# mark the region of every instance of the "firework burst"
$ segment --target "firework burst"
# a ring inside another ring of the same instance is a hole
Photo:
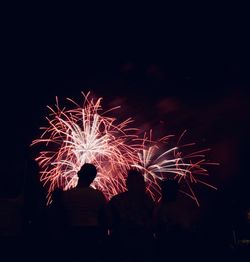
[[[186,131],[184,131],[178,140],[176,146],[170,147],[168,142],[174,135],[169,135],[157,140],[152,140],[152,131],[150,131],[149,139],[145,133],[141,149],[138,153],[139,162],[134,164],[135,167],[142,171],[147,187],[147,191],[155,201],[159,201],[161,197],[161,189],[160,182],[169,179],[176,179],[180,184],[184,185],[186,189],[180,191],[194,200],[199,207],[199,202],[192,187],[193,184],[201,183],[216,190],[216,187],[213,186],[199,178],[202,176],[208,176],[208,171],[206,168],[207,165],[218,165],[218,163],[209,162],[205,160],[205,153],[211,149],[204,149],[192,152],[192,147],[196,144],[195,143],[179,144]],[[187,154],[184,154],[183,149],[188,147],[191,153]]]
[[[40,128],[44,131],[39,139],[33,140],[32,145],[41,144],[44,148],[36,159],[40,167],[41,181],[48,190],[48,196],[49,202],[52,191],[58,187],[67,190],[77,185],[77,173],[84,163],[93,163],[98,168],[98,174],[91,186],[100,189],[108,199],[117,194],[126,190],[125,182],[127,174],[127,170],[134,167],[142,171],[147,187],[147,191],[154,200],[158,201],[161,196],[160,185],[161,181],[170,178],[177,179],[179,183],[186,185],[186,190],[182,190],[182,192],[192,198],[199,206],[199,203],[192,187],[193,184],[200,183],[210,187],[215,188],[211,185],[203,181],[200,177],[208,176],[208,172],[205,166],[209,164],[217,164],[205,162],[205,154],[209,149],[200,150],[185,154],[183,149],[192,147],[195,143],[183,144],[181,146],[180,142],[185,132],[180,137],[175,147],[169,146],[169,142],[173,136],[171,135],[165,136],[160,139],[152,140],[152,130],[147,137],[146,133],[142,139],[137,134],[138,128],[130,127],[133,120],[130,118],[122,122],[118,122],[116,118],[107,116],[108,112],[115,110],[120,107],[114,107],[107,111],[103,111],[101,104],[102,98],[96,99],[91,98],[90,93],[86,94],[82,93],[85,101],[80,105],[68,98],[72,106],[72,109],[66,110],[65,108],[61,109],[57,98],[55,108],[49,107],[50,113],[48,118],[47,116],[48,127]]]
[[[56,99],[56,105],[55,109],[48,107],[52,113],[47,119],[50,126],[42,129],[46,129],[39,139],[33,141],[32,145],[39,143],[45,144],[46,148],[55,148],[52,150],[45,150],[41,151],[39,157],[36,158],[41,169],[41,180],[45,186],[48,185],[48,189],[49,195],[56,187],[60,187],[66,190],[77,185],[77,172],[84,163],[92,163],[96,165],[98,170],[98,175],[92,185],[94,188],[98,188],[102,190],[108,199],[113,195],[125,190],[125,183],[126,171],[137,158],[135,151],[137,150],[137,145],[133,142],[136,137],[135,132],[136,128],[128,128],[132,121],[130,118],[118,124],[115,118],[105,116],[107,112],[102,112],[101,103],[101,97],[96,101],[90,98],[89,92],[86,96],[84,93],[84,102],[82,107],[70,99],[75,108],[68,110],[60,109],[58,99]],[[109,111],[117,109],[117,107],[110,110]]]

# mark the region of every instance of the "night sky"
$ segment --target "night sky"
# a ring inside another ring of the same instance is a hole
[[[122,106],[120,113],[121,117],[134,117],[141,127],[146,128],[150,126],[167,134],[179,134],[187,128],[186,141],[195,141],[202,147],[210,147],[209,159],[220,163],[219,167],[211,169],[209,181],[219,187],[218,192],[199,188],[203,205],[211,206],[218,201],[219,205],[231,207],[241,205],[243,210],[249,205],[249,175],[248,164],[250,99],[248,25],[244,15],[237,11],[210,13],[209,11],[193,15],[184,12],[177,17],[162,13],[147,14],[144,20],[124,14],[121,25],[116,24],[116,19],[109,21],[104,17],[97,15],[97,19],[82,14],[78,16],[63,14],[54,10],[49,14],[41,12],[19,12],[18,8],[6,17],[3,31],[1,54],[2,73],[1,82],[1,175],[8,185],[10,181],[21,184],[20,178],[26,174],[33,156],[37,152],[29,147],[31,141],[39,136],[39,127],[46,124],[44,118],[48,112],[46,105],[54,105],[56,95],[62,103],[67,96],[81,102],[81,92],[91,91],[98,97],[102,95],[104,108],[120,102]]]

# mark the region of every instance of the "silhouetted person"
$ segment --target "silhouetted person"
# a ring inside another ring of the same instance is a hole
[[[109,203],[109,208],[111,215],[111,230],[113,241],[117,246],[113,250],[117,252],[114,259],[116,261],[142,261],[151,260],[150,252],[152,251],[152,218],[154,206],[154,203],[150,197],[145,193],[145,183],[143,175],[138,170],[129,170],[126,182],[127,187],[127,191],[114,196]],[[125,260],[121,260],[122,257]]]
[[[100,246],[105,234],[105,210],[106,200],[102,192],[91,187],[90,186],[97,174],[97,169],[93,164],[85,163],[78,173],[78,183],[76,187],[63,193],[63,201],[69,225],[69,234],[67,238],[71,245],[71,251],[67,250],[70,254],[70,259],[76,255],[77,259],[85,259],[90,258],[95,261],[100,253]],[[95,251],[99,249],[99,252]]]
[[[178,192],[179,190],[179,185],[177,180],[171,179],[162,182],[161,186],[161,190],[162,196],[160,201],[157,205],[154,214],[155,231],[158,251],[158,254],[162,260],[163,257],[174,258],[178,261],[185,257],[188,258],[189,254],[189,246],[190,242],[188,237],[191,230],[191,217],[189,213],[192,212],[188,208],[187,202],[183,201],[184,196],[180,197]]]

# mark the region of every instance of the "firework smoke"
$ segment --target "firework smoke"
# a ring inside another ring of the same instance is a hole
[[[103,116],[107,113],[105,111],[102,115],[101,101],[100,97],[96,102],[90,98],[88,93],[84,98],[84,102],[82,106],[69,99],[75,108],[68,110],[60,109],[57,98],[56,106],[56,110],[49,107],[51,114],[47,119],[50,127],[43,128],[45,131],[39,139],[33,141],[32,145],[39,143],[44,143],[49,150],[45,150],[41,151],[39,157],[36,158],[41,169],[41,180],[45,186],[48,185],[48,193],[50,194],[56,187],[60,187],[66,190],[77,185],[77,172],[84,163],[92,163],[96,165],[98,170],[98,175],[92,185],[93,187],[98,188],[103,191],[107,198],[124,190],[125,184],[126,171],[137,158],[136,154],[137,146],[133,141],[136,136],[133,128],[127,128],[132,121],[128,119],[120,123],[116,123],[116,118]],[[109,111],[117,109],[113,108]]]
[[[59,108],[59,103],[57,97],[55,108],[49,107],[50,114],[47,118],[49,126],[42,128],[44,131],[40,138],[33,141],[31,145],[40,144],[45,147],[36,159],[40,167],[41,181],[48,190],[48,198],[56,187],[66,190],[77,185],[77,172],[84,163],[92,163],[97,166],[98,172],[97,176],[91,186],[100,189],[109,200],[114,195],[126,190],[125,182],[128,168],[135,167],[142,171],[147,187],[148,192],[154,200],[158,201],[160,198],[160,181],[167,179],[171,176],[178,181],[187,185],[189,192],[183,192],[199,203],[191,187],[192,183],[202,183],[208,186],[214,187],[198,179],[199,175],[207,176],[209,172],[203,167],[207,164],[204,158],[206,150],[197,151],[187,155],[183,155],[182,150],[185,147],[190,147],[194,144],[179,145],[180,141],[173,147],[169,148],[168,141],[172,136],[166,136],[160,139],[153,140],[151,131],[148,138],[145,133],[143,138],[138,137],[137,132],[137,128],[131,126],[133,121],[131,118],[119,123],[116,118],[107,116],[107,112],[114,111],[119,107],[112,108],[107,111],[103,111],[101,104],[102,98],[96,99],[90,98],[90,93],[86,94],[83,93],[84,101],[81,106],[72,100],[68,99],[72,104],[73,108],[68,110]]]
[[[199,205],[198,200],[192,188],[192,184],[200,183],[212,188],[216,189],[215,187],[201,180],[200,177],[209,175],[205,165],[217,165],[218,163],[207,162],[205,159],[205,153],[211,149],[204,149],[190,153],[186,155],[183,154],[183,149],[188,147],[191,151],[195,143],[184,144],[180,144],[181,139],[186,132],[185,130],[178,140],[176,146],[170,148],[168,143],[171,138],[173,138],[173,135],[169,135],[154,141],[152,138],[152,132],[151,130],[149,137],[144,136],[141,149],[138,153],[139,162],[133,166],[142,171],[147,187],[147,191],[155,201],[159,201],[161,197],[161,191],[160,182],[169,179],[177,179],[180,184],[184,184],[188,190],[179,190],[183,193],[190,197]]]

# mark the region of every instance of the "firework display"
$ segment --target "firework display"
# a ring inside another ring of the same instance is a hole
[[[208,172],[205,167],[208,165],[218,165],[218,163],[206,162],[205,157],[205,153],[211,149],[204,149],[197,151],[192,151],[192,148],[196,143],[180,144],[181,139],[186,131],[184,131],[178,140],[176,146],[172,147],[168,147],[168,141],[174,136],[170,135],[157,140],[152,140],[152,132],[149,138],[144,137],[142,141],[142,149],[138,152],[139,162],[133,166],[142,171],[147,187],[148,192],[154,200],[158,201],[161,197],[161,193],[160,182],[169,179],[177,179],[179,184],[183,184],[185,189],[185,190],[180,189],[181,192],[190,197],[199,205],[199,202],[192,188],[192,184],[200,183],[212,188],[215,189],[217,188],[201,180],[201,177],[208,176]],[[185,155],[183,152],[183,148],[189,148],[192,152]]]
[[[213,186],[203,181],[201,178],[208,175],[208,171],[205,167],[209,164],[217,164],[205,162],[205,154],[209,149],[205,149],[192,152],[192,147],[195,143],[181,144],[181,139],[184,133],[180,137],[175,146],[170,147],[168,142],[174,137],[169,135],[159,139],[152,139],[152,129],[147,136],[146,132],[142,138],[138,134],[138,129],[134,126],[133,119],[129,118],[124,121],[120,122],[114,117],[110,117],[109,114],[114,114],[118,106],[105,111],[101,107],[102,98],[96,99],[92,98],[90,93],[83,94],[83,103],[81,106],[69,98],[72,109],[60,108],[57,97],[55,108],[49,107],[50,113],[47,119],[48,123],[48,127],[40,128],[44,131],[40,137],[32,142],[32,145],[40,144],[41,149],[39,155],[36,159],[40,168],[40,180],[47,189],[49,198],[54,189],[58,187],[67,190],[77,185],[77,173],[84,163],[93,163],[98,168],[98,174],[91,186],[100,189],[108,199],[117,194],[126,190],[125,182],[128,169],[132,167],[139,169],[144,176],[148,192],[154,200],[158,201],[161,197],[160,190],[160,182],[171,177],[178,180],[179,184],[185,184],[187,190],[182,192],[191,197],[199,205],[198,200],[192,188],[192,184],[197,183],[201,183],[207,186],[214,188]],[[190,148],[191,153],[183,154],[183,148]]]

